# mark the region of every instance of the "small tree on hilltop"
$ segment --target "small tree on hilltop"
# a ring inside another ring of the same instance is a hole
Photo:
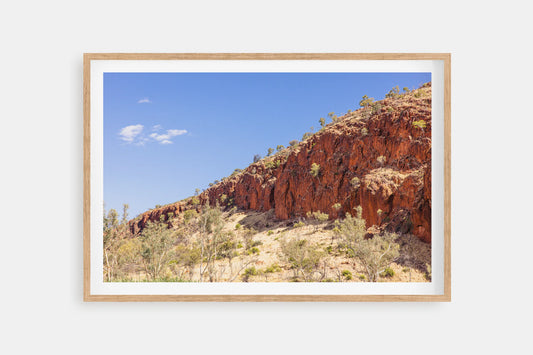
[[[256,163],[261,160],[261,156],[259,154],[255,154],[257,155],[254,155],[253,160],[254,163]]]
[[[325,127],[326,123],[325,119],[322,117],[319,119],[320,126],[323,128]]]
[[[297,140],[291,140],[289,143],[290,146],[295,147],[297,144],[298,146],[299,141]]]
[[[369,97],[366,95],[364,95],[359,103],[360,107],[361,107],[365,108],[370,106],[374,101],[374,98]]]
[[[396,86],[390,90],[385,96],[387,98],[397,98],[399,95],[399,86]]]
[[[310,132],[306,132],[302,137],[302,141],[304,141],[311,137],[313,134]]]
[[[274,151],[274,149],[272,148],[268,148],[267,156],[271,156]]]
[[[285,148],[283,145],[277,145],[276,149],[277,151],[278,152],[279,152]]]
[[[331,119],[332,123],[335,123],[339,121],[338,117],[334,112],[330,112],[329,114],[328,112],[328,117]]]

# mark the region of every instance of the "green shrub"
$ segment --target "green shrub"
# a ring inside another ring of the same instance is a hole
[[[368,129],[365,127],[363,127],[360,132],[361,132],[362,137],[363,136],[367,136],[368,134]]]
[[[317,177],[319,175],[320,171],[320,165],[315,163],[312,163],[310,171],[310,173],[313,177]]]
[[[422,129],[426,128],[427,124],[424,120],[417,120],[419,121],[413,121],[412,124],[415,128],[416,127],[420,129]]]
[[[252,267],[245,269],[243,274],[242,277],[242,278],[244,282],[248,282],[251,277],[254,276],[258,275],[258,272],[254,265]]]
[[[231,175],[229,176],[232,177],[240,173],[241,171],[242,173],[242,169],[237,169],[239,168],[235,169]]]
[[[297,222],[293,224],[293,228],[297,228],[305,226],[305,223],[302,221],[298,221],[300,222]]]
[[[256,247],[252,247],[248,252],[249,255],[256,254],[258,254],[259,253],[259,249]]]
[[[265,163],[265,167],[269,169],[272,169],[276,167],[276,165],[273,161],[269,161]]]
[[[343,270],[342,272],[342,276],[347,280],[351,280],[353,279],[353,275],[352,275],[351,271],[347,270]]]
[[[337,212],[341,209],[342,205],[339,203],[334,203],[336,204],[332,205],[332,208],[336,210]]]
[[[242,227],[243,226],[239,223],[238,222],[235,226],[235,230],[240,230]]]
[[[389,278],[394,276],[395,274],[394,270],[390,267],[386,267],[380,274],[381,277],[385,277]]]
[[[273,264],[266,268],[265,268],[264,272],[267,273],[273,273],[280,272],[282,270],[280,266],[277,264]]]
[[[363,280],[362,281],[366,280],[366,276],[363,274],[359,274],[358,276],[359,280]]]
[[[267,233],[267,236],[270,236],[274,234],[275,233],[271,230],[270,229]]]

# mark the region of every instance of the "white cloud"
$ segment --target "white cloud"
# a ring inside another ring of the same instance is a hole
[[[144,97],[146,98],[143,98],[137,101],[137,103],[141,104],[142,103],[152,103],[152,101],[148,98]]]
[[[153,133],[149,136],[161,144],[171,144],[173,143],[171,139],[176,136],[182,135],[187,133],[187,130],[170,129],[170,130],[165,131],[167,132],[163,134]]]
[[[158,124],[151,127],[153,132],[147,136],[143,132],[144,126],[140,124],[135,125],[130,125],[122,128],[119,133],[119,138],[125,142],[129,144],[133,144],[143,146],[147,143],[155,141],[163,145],[173,144],[172,138],[188,133],[188,130],[169,129],[164,133],[157,133],[162,131],[162,126]]]
[[[127,126],[121,129],[119,133],[120,139],[128,143],[131,143],[142,133],[144,126],[140,124],[136,124],[138,125],[133,125]]]

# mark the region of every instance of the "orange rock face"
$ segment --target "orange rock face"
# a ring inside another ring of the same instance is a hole
[[[362,109],[342,117],[338,123],[331,124],[295,147],[291,147],[251,165],[235,176],[226,179],[206,190],[198,196],[200,203],[219,201],[223,205],[233,205],[240,208],[261,211],[274,210],[277,218],[286,219],[305,216],[308,211],[321,211],[329,214],[332,219],[351,213],[356,206],[362,206],[367,226],[375,225],[382,228],[398,232],[415,234],[427,242],[431,242],[431,87],[427,86],[419,90],[422,94],[417,97],[411,94],[380,101],[381,108],[371,113],[370,108]],[[154,221],[170,212],[177,214],[192,206],[190,201],[166,206],[142,214],[139,219],[131,224],[134,234],[142,229],[147,221]],[[311,172],[311,167],[314,162],[320,166],[316,177]],[[422,125],[412,124],[422,121]]]

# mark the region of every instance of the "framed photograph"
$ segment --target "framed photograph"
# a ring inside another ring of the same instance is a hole
[[[340,53],[280,53],[140,54],[86,53],[84,59],[84,301],[451,301],[450,217],[451,105],[450,101],[451,55],[447,53],[356,54]]]

